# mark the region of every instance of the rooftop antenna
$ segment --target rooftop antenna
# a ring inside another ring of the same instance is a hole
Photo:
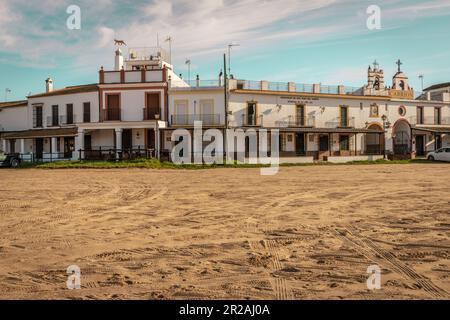
[[[172,64],[172,60],[171,62],[172,56],[172,40],[173,40],[171,36],[167,36],[167,39],[166,37],[165,42],[169,42],[169,61],[170,59],[169,63]]]
[[[228,75],[231,75],[231,49],[234,47],[240,46],[241,45],[233,42],[228,45]]]

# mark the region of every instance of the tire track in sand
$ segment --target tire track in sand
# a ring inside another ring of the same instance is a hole
[[[340,230],[336,229],[335,231],[339,238],[351,243],[355,248],[358,251],[370,260],[379,262],[380,264],[387,263],[398,273],[408,280],[412,281],[434,298],[444,299],[449,297],[447,292],[434,284],[431,280],[419,274],[396,257],[395,255],[388,251],[379,247],[369,239],[362,236],[357,232],[357,230],[350,226],[344,226]]]

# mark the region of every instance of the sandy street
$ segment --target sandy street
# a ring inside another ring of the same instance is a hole
[[[281,168],[278,176],[261,177],[258,169],[221,169],[192,171],[164,170],[0,170],[0,299],[323,299],[450,299],[450,164],[413,164],[407,165],[318,166]],[[381,290],[367,290],[367,267],[377,265],[382,269]],[[81,268],[81,290],[68,290],[66,268],[75,264]]]

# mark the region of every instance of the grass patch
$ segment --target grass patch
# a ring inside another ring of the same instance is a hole
[[[268,167],[268,165],[250,164],[244,164],[236,162],[229,164],[197,165],[193,164],[178,165],[170,162],[162,162],[156,159],[137,159],[139,160],[117,162],[111,161],[65,161],[48,163],[36,164],[35,165],[23,163],[20,168],[58,169],[110,169],[133,168],[158,169],[176,169],[195,170],[202,169],[225,168],[259,168]],[[431,162],[423,159],[405,160],[385,160],[381,159],[374,161],[357,161],[345,163],[335,163],[323,162],[313,163],[291,164],[281,164],[280,167],[322,166],[356,165],[398,164],[409,164],[426,163],[431,164]]]

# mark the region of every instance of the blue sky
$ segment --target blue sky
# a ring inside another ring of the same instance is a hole
[[[176,72],[188,74],[184,62],[188,57],[192,62],[192,75],[199,74],[202,79],[215,79],[222,66],[222,56],[231,41],[241,44],[232,51],[232,72],[237,78],[286,82],[337,84],[360,86],[366,81],[366,67],[376,59],[384,70],[388,84],[396,68],[395,61],[400,58],[404,63],[402,67],[416,90],[420,90],[419,74],[425,74],[425,86],[450,80],[450,0],[391,0],[387,1],[345,0],[172,0],[125,0],[121,1],[107,0],[56,0],[0,0],[0,101],[4,100],[5,87],[12,89],[7,100],[22,99],[27,95],[44,91],[44,79],[51,75],[57,88],[80,84],[95,83],[100,65],[110,70],[113,64],[114,38],[124,39],[130,46],[155,46],[158,33],[163,46],[168,45],[162,41],[169,34],[173,39],[173,59]],[[81,30],[70,30],[66,28],[67,6],[75,4],[81,8]],[[371,4],[381,7],[381,30],[370,30],[366,27],[367,9]]]

